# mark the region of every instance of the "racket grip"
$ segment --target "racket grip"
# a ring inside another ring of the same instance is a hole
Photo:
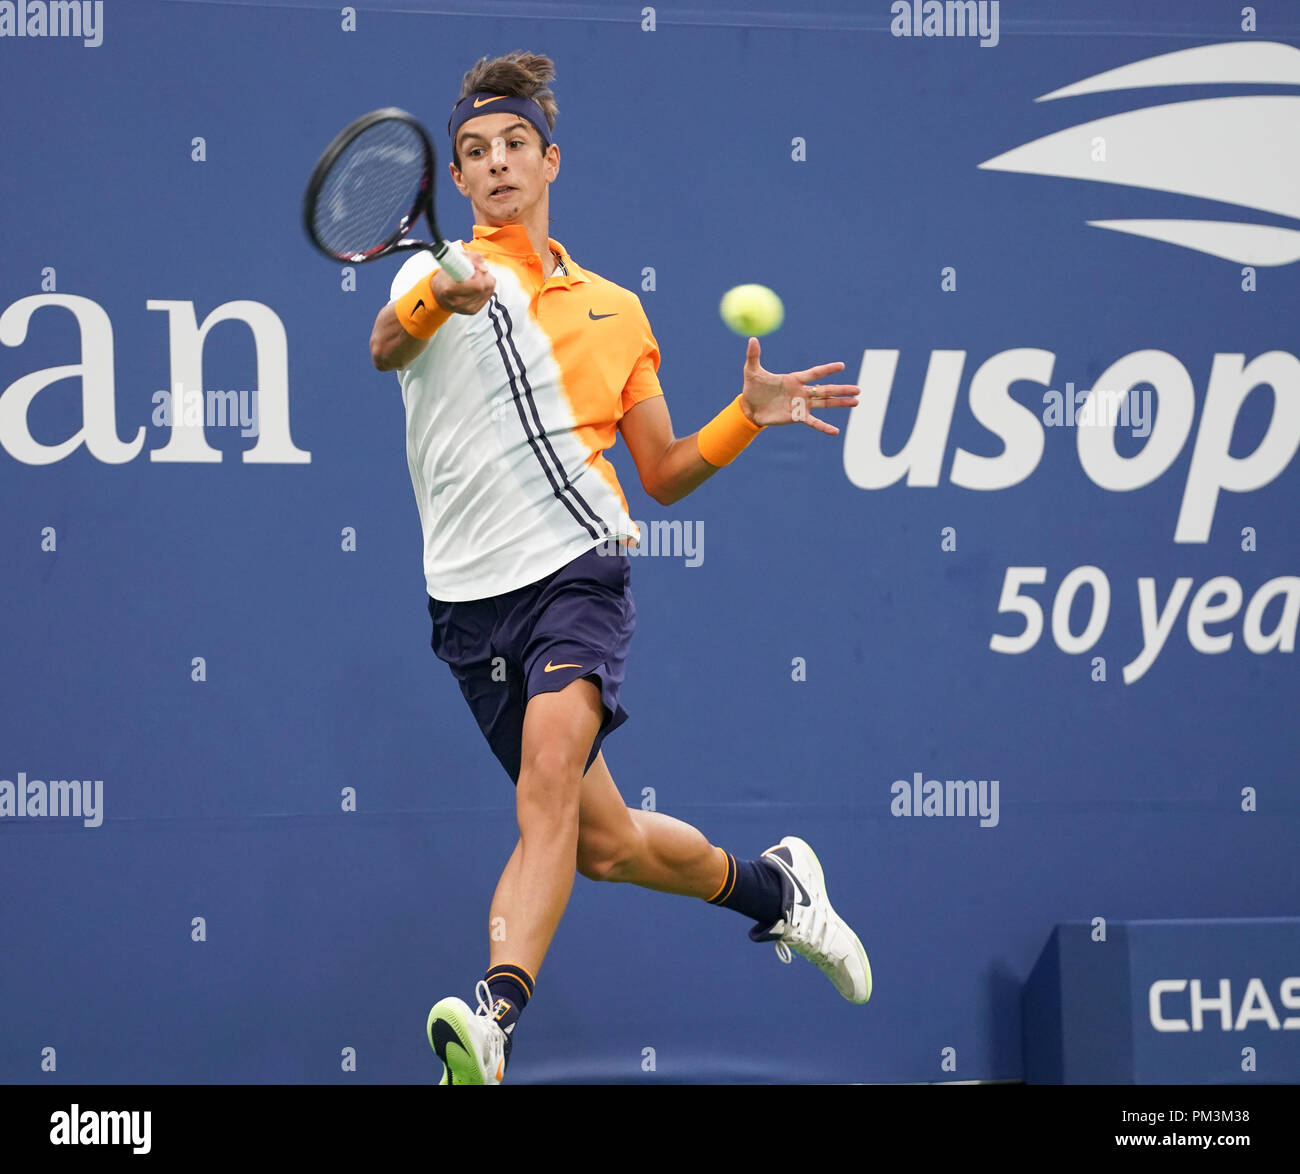
[[[473,263],[457,245],[444,241],[439,248],[434,250],[434,255],[441,267],[453,281],[462,282],[473,276],[475,271]]]

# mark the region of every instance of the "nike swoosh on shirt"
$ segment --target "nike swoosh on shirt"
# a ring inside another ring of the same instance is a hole
[[[565,664],[555,665],[549,662],[544,667],[544,672],[548,672],[569,667],[583,667],[579,664]]]
[[[599,320],[613,316],[617,316],[617,312],[613,312],[604,314],[597,315],[589,308],[589,318],[594,321]]]
[[[478,108],[482,106],[501,99],[507,95],[499,95],[494,97],[483,99],[475,99],[473,106],[474,108]]]

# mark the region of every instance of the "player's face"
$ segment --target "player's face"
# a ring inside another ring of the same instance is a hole
[[[535,128],[517,115],[505,113],[486,115],[469,120],[458,130],[457,143],[461,167],[450,164],[451,175],[459,190],[471,199],[477,222],[494,226],[518,221],[547,196],[548,185],[558,173],[559,151],[553,144],[543,152],[540,137]]]

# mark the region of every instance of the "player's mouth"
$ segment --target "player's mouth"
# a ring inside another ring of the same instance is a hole
[[[504,198],[517,190],[517,189],[509,185],[502,185],[490,190],[489,197],[493,199]]]

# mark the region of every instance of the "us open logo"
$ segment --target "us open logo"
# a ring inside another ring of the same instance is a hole
[[[983,169],[1088,180],[1202,198],[1300,222],[1300,96],[1256,95],[1215,97],[1145,107],[1084,123],[1030,142],[979,164]],[[1176,51],[1106,71],[1039,97],[1037,101],[1152,87],[1208,85],[1300,86],[1300,49],[1278,42],[1235,42]],[[1166,242],[1247,266],[1281,266],[1300,260],[1300,229],[1236,219],[1112,219],[1087,221],[1090,226]]]

